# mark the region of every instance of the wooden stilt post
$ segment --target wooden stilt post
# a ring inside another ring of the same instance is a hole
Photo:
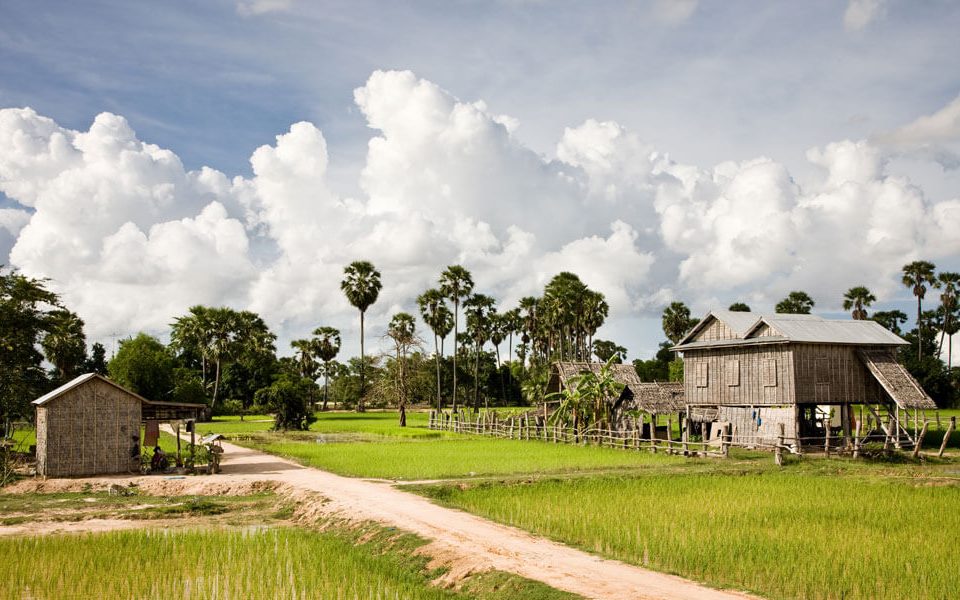
[[[850,449],[852,446],[850,422],[850,406],[844,403],[841,407],[842,430],[844,438],[843,445],[845,449]]]
[[[783,465],[783,452],[785,433],[785,427],[783,423],[778,423],[778,436],[777,443],[775,447],[775,462],[777,466],[782,467]]]
[[[938,453],[938,457],[942,457],[946,447],[947,447],[948,441],[956,426],[956,416],[950,418],[950,422],[945,433]]]
[[[178,467],[182,466],[181,446],[180,429],[180,423],[181,422],[177,421],[175,431],[177,443],[177,456],[176,463]]]
[[[857,419],[855,426],[854,432],[853,453],[853,458],[858,458],[860,450],[861,420]]]
[[[729,456],[729,449],[731,441],[731,429],[732,425],[728,422],[723,428],[721,432],[721,448],[722,454],[725,458]]]
[[[689,418],[684,418],[684,427],[681,435],[682,443],[682,450],[684,456],[689,456],[689,435],[690,429]]]
[[[917,458],[920,452],[922,445],[923,440],[927,432],[928,426],[928,422],[924,421],[921,429],[915,441],[915,445],[912,454],[912,458]]]
[[[824,451],[826,456],[829,457],[830,453],[830,425],[831,425],[829,417],[828,417],[823,420],[824,428]]]

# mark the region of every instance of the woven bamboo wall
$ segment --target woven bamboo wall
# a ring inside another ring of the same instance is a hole
[[[46,476],[71,476],[129,472],[136,469],[139,462],[139,430],[141,418],[141,402],[139,398],[100,380],[93,379],[65,392],[37,409],[37,442],[38,474]]]
[[[743,405],[749,406],[776,405],[786,405],[795,403],[793,353],[789,346],[778,344],[774,345],[689,350],[684,353],[684,384],[686,404],[694,406]]]
[[[807,404],[857,404],[869,402],[874,403],[882,401],[883,395],[882,390],[857,354],[855,346],[816,344],[794,344],[794,353],[797,402]]]

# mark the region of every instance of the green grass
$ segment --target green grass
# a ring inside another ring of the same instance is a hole
[[[765,468],[757,472],[687,473],[677,472],[635,477],[601,477],[543,480],[528,484],[422,487],[421,491],[447,504],[610,557],[699,580],[715,586],[747,589],[774,598],[945,598],[957,595],[957,582],[953,567],[960,562],[954,533],[960,528],[960,484],[955,474],[953,480],[922,479],[917,483],[881,476],[882,466],[855,466],[832,473],[824,463],[814,467],[779,471]]]
[[[0,562],[0,597],[118,597],[170,598],[174,597],[384,599],[467,599],[505,600],[517,597],[556,600],[573,597],[540,584],[499,572],[467,580],[462,593],[436,588],[428,582],[440,572],[426,570],[426,559],[412,553],[423,540],[381,529],[362,533],[355,530],[329,530],[322,533],[299,529],[255,527],[237,530],[154,530],[0,539],[0,553],[7,558]]]
[[[427,440],[395,440],[375,442],[342,442],[326,443],[283,441],[251,441],[244,444],[275,454],[291,458],[303,464],[350,476],[413,480],[527,473],[552,473],[634,467],[653,464],[674,464],[682,462],[684,458],[607,448],[577,446],[528,441],[492,439],[472,436]]]

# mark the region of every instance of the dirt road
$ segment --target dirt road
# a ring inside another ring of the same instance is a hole
[[[276,481],[278,490],[312,506],[302,507],[315,513],[358,521],[370,520],[418,534],[431,542],[421,550],[437,564],[450,568],[445,580],[454,582],[470,573],[492,569],[514,573],[589,598],[608,600],[646,599],[676,600],[685,599],[721,600],[753,598],[747,594],[711,589],[684,579],[605,559],[457,510],[439,506],[422,497],[400,490],[389,483],[345,477],[310,468],[270,455],[224,442],[223,473],[217,476],[176,479],[153,477],[129,478],[100,478],[101,482],[115,483],[132,479],[147,493],[202,493],[204,486],[211,490],[241,489]],[[22,482],[23,489],[63,489],[57,480],[44,482]],[[90,480],[60,480],[65,483]],[[322,495],[324,502],[313,495]]]

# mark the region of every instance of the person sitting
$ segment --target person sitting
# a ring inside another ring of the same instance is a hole
[[[151,470],[156,471],[165,471],[169,465],[169,461],[164,451],[157,445],[154,449],[153,455],[151,461]]]

